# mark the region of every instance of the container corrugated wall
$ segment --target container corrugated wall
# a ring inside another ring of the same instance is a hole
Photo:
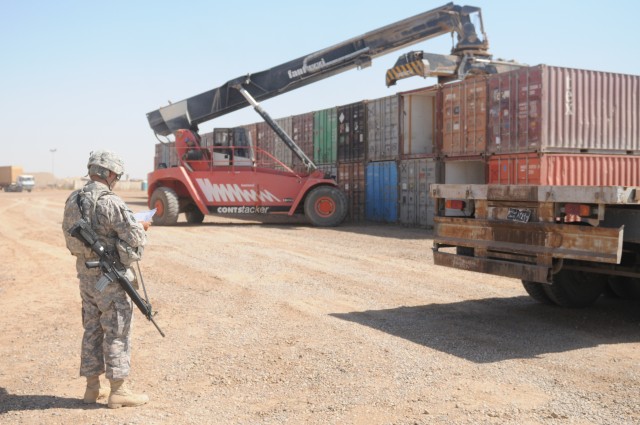
[[[257,139],[256,144],[259,148],[275,157],[279,161],[288,167],[292,167],[292,152],[280,138],[266,122],[260,122],[256,124],[256,131]],[[256,160],[258,166],[270,168],[274,168],[280,170],[284,170],[284,167],[265,154],[258,153]],[[274,120],[287,134],[291,135],[291,117],[286,117]]]
[[[397,165],[396,161],[381,161],[379,162],[371,162],[366,165],[366,177],[365,214],[365,218],[372,221],[381,222],[394,223],[398,221],[398,178]]]
[[[439,127],[442,131],[442,143],[440,147],[440,153],[445,156],[458,156],[481,155],[486,151],[487,109],[487,83],[485,77],[476,77],[446,85],[441,88],[440,109],[438,116],[442,123]]]
[[[434,221],[435,206],[434,201],[429,195],[429,186],[434,183],[439,183],[441,180],[440,175],[441,169],[440,162],[433,158],[421,158],[419,159],[405,159],[400,161],[398,166],[399,172],[399,219],[400,223],[410,226],[416,226],[428,228],[433,227]]]
[[[314,115],[311,111],[310,113],[295,115],[291,117],[291,137],[304,153],[312,160],[314,156],[314,148],[313,144],[314,140]],[[292,157],[293,168],[299,171],[306,170],[301,160],[294,154]]]
[[[365,220],[365,165],[361,162],[351,162],[349,163],[339,163],[337,170],[338,171],[337,182],[340,188],[347,197],[347,204],[348,208],[347,219],[352,222],[360,222]]]
[[[354,103],[337,107],[338,143],[338,162],[353,162],[365,160],[366,139],[366,112],[365,101]]]
[[[367,116],[367,120],[366,124],[367,132],[367,157],[369,161],[377,161],[394,160],[399,157],[399,120],[398,95],[393,95],[366,102]]]
[[[489,77],[489,106],[488,149],[490,153],[550,152],[585,153],[615,153],[640,152],[640,76],[628,75],[539,65]]]
[[[273,136],[275,140],[275,157],[285,165],[289,167],[293,167],[293,158],[294,154],[291,150],[279,136],[271,129]],[[282,129],[285,133],[291,137],[292,133],[292,117],[291,116],[287,117],[281,118],[274,120]]]
[[[436,108],[436,101],[438,94],[436,88],[431,87],[424,89],[400,93],[400,100],[399,105],[401,117],[400,142],[401,140],[401,158],[422,157],[434,154],[434,149],[437,131]]]
[[[640,184],[640,156],[620,155],[566,154],[542,154],[533,153],[525,154],[494,155],[488,160],[489,169],[488,184],[515,184],[544,185],[579,186],[636,186]]]
[[[333,107],[313,112],[313,117],[314,121],[313,128],[313,138],[314,152],[313,159],[316,164],[335,164],[337,161],[337,108]]]
[[[175,148],[175,142],[169,142],[167,143],[159,143],[155,145],[154,170],[160,168],[158,167],[167,168],[174,167],[178,165],[178,161],[177,152]],[[212,138],[212,132],[211,135]]]

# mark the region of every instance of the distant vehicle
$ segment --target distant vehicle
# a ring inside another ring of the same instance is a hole
[[[35,185],[35,176],[23,174],[22,168],[18,166],[4,166],[0,168],[0,189],[2,189],[6,192],[21,192],[24,190],[28,192],[32,191]]]

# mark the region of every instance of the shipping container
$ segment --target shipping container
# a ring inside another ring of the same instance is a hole
[[[336,181],[337,183],[338,173],[337,168],[337,164],[333,163],[335,164],[316,164],[317,168],[325,173],[325,178],[330,178]]]
[[[447,158],[443,161],[444,173],[444,184],[486,184],[487,164],[484,157],[475,157],[465,157]],[[457,210],[445,208],[447,216],[467,216],[471,213],[466,210]]]
[[[531,153],[527,154],[515,154],[495,155],[491,156],[488,162],[489,171],[488,184],[505,184],[516,185],[521,184],[536,185],[581,186],[635,186],[640,184],[640,156],[620,155],[566,154]]]
[[[427,228],[433,227],[433,219],[435,211],[434,201],[429,195],[429,185],[440,182],[440,162],[431,157],[427,158],[407,159],[400,161],[398,166],[399,172],[399,222],[405,225]]]
[[[259,167],[275,167],[275,161],[267,155],[262,152],[263,151],[269,152],[272,156],[275,149],[275,135],[272,130],[266,122],[256,122],[256,135],[255,144],[257,148],[256,153],[256,165]]]
[[[396,160],[399,156],[399,122],[398,95],[393,95],[369,101],[366,103],[367,113],[367,120],[366,124],[367,132],[367,160],[374,161]]]
[[[256,164],[261,167],[272,168],[283,171],[288,167],[292,167],[292,152],[270,126],[265,122],[260,122],[256,124],[256,145],[262,152],[256,151]],[[287,117],[274,120],[287,134],[291,135],[291,117]]]
[[[442,129],[442,142],[438,152],[444,156],[463,156],[484,154],[486,147],[487,101],[487,85],[485,77],[474,77],[442,86],[439,105],[441,109],[438,114],[443,123],[438,127]]]
[[[366,180],[365,185],[366,189],[365,200],[365,218],[372,221],[381,222],[394,223],[398,221],[398,173],[396,161],[383,161],[379,162],[369,162],[366,166]]]
[[[350,104],[337,107],[338,162],[357,162],[365,160],[366,139],[366,101],[361,101]]]
[[[23,174],[23,168],[19,166],[0,166],[0,187],[4,187],[16,182],[19,175]]]
[[[175,148],[175,142],[169,142],[165,143],[158,143],[155,145],[154,170],[160,168],[167,168],[179,166],[178,161],[177,152]],[[211,132],[211,138],[213,137]]]
[[[488,80],[489,100],[488,153],[523,153],[530,152],[623,154],[640,152],[640,76],[628,75],[539,65],[501,74],[490,76]]]
[[[272,130],[271,131],[275,141],[275,151],[271,153],[281,162],[286,166],[290,168],[293,166],[293,157],[295,156],[292,151],[280,137]],[[290,116],[276,119],[275,121],[281,128],[286,134],[292,137],[292,117]]]
[[[400,101],[399,103],[401,118],[400,138],[402,158],[422,157],[434,154],[434,149],[437,131],[436,108],[438,94],[437,87],[430,87],[422,89],[400,93]]]
[[[290,135],[293,140],[307,156],[313,161],[314,155],[314,114],[312,112],[291,116],[291,133]],[[292,158],[293,169],[297,171],[307,171],[302,162],[295,153]]]
[[[314,152],[313,159],[316,164],[335,164],[337,161],[337,108],[333,107],[313,112],[314,121],[313,130],[313,142]]]
[[[365,218],[365,167],[363,162],[352,162],[350,163],[339,163],[337,181],[338,185],[347,197],[347,205],[348,207],[347,220],[353,222],[362,222]]]

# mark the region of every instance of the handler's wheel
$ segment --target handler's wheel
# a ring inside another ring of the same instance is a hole
[[[304,203],[304,211],[306,216],[313,225],[321,227],[333,227],[339,225],[345,219],[347,212],[347,203],[346,196],[337,187],[329,186],[320,186],[313,189],[307,196]]]
[[[179,215],[179,203],[177,195],[173,189],[166,187],[159,187],[152,194],[150,202],[151,206],[157,210],[153,218],[153,223],[156,225],[172,225],[176,223]]]

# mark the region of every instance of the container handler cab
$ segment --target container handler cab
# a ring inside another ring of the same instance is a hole
[[[480,8],[449,4],[397,22],[261,72],[245,75],[231,80],[219,87],[148,113],[147,120],[157,136],[174,136],[179,166],[156,169],[148,175],[148,207],[158,209],[152,221],[160,225],[173,225],[184,211],[188,223],[201,223],[207,214],[304,214],[314,226],[337,226],[345,219],[347,201],[334,180],[325,175],[263,109],[258,102],[329,77],[350,69],[370,66],[373,58],[443,34],[457,33],[457,42],[450,55],[438,60],[439,55],[410,55],[420,62],[415,73],[393,68],[387,76],[387,83],[415,75],[438,77],[442,80],[462,78],[469,72],[496,72],[497,65],[491,63],[486,35],[477,33],[471,19],[477,19],[482,27]],[[260,150],[252,143],[240,145],[205,146],[198,131],[198,125],[250,105],[304,164],[304,171],[295,171],[278,161],[271,153]],[[256,157],[271,157],[279,165],[274,168],[262,167]]]

